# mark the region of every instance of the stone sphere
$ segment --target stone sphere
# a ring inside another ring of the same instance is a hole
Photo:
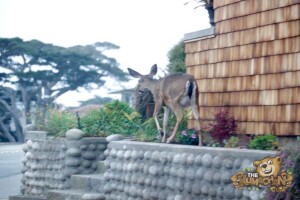
[[[213,159],[213,167],[217,169],[220,169],[222,166],[222,160],[219,156],[215,156]]]
[[[78,129],[71,129],[67,131],[66,134],[66,138],[69,140],[78,140],[83,138],[84,136],[84,132]]]
[[[233,161],[230,159],[227,158],[223,160],[223,166],[227,169],[232,169],[233,167]]]
[[[211,167],[213,159],[213,158],[211,154],[205,154],[202,158],[203,167],[204,166],[208,168]]]
[[[199,166],[203,165],[202,164],[202,155],[197,155],[195,159],[194,158],[194,163]]]

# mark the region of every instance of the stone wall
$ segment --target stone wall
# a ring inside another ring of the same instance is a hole
[[[70,177],[74,174],[93,174],[97,169],[97,161],[103,160],[105,159],[104,152],[107,146],[106,138],[83,138],[84,133],[77,129],[71,129],[66,134],[66,138],[58,137],[56,138],[47,136],[46,132],[29,130],[25,131],[25,139],[26,141],[23,147],[25,154],[23,161],[24,166],[22,171],[23,175],[22,182],[22,186],[21,190],[24,195],[45,195],[48,190],[53,189],[65,189],[70,188]]]
[[[105,161],[106,171],[104,175],[106,180],[104,187],[105,195],[106,199],[156,199],[169,200],[208,199],[259,199],[263,197],[265,190],[256,191],[247,189],[241,190],[235,189],[231,181],[231,177],[239,171],[243,171],[246,167],[251,167],[254,160],[263,158],[270,155],[273,156],[276,152],[241,149],[216,148],[206,147],[198,147],[179,145],[175,145],[121,141],[109,142],[108,149],[104,152],[107,157]]]

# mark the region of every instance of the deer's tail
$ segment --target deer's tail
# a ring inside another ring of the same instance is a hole
[[[194,86],[193,82],[189,80],[189,81],[186,82],[186,86],[185,95],[187,95],[189,98],[190,100],[192,96],[194,91]]]

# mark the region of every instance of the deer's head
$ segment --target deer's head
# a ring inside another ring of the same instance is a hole
[[[139,78],[138,86],[137,86],[140,91],[142,91],[146,89],[151,89],[152,86],[153,88],[153,84],[155,80],[154,81],[153,76],[155,76],[157,72],[157,66],[155,63],[151,68],[150,73],[147,75],[142,75],[138,72],[130,68],[128,68],[128,71],[131,76],[135,78]]]

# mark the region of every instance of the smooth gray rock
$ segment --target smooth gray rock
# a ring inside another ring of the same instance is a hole
[[[66,134],[66,138],[69,140],[79,140],[83,138],[84,136],[84,132],[78,129],[71,129],[67,131]]]
[[[125,137],[123,135],[119,134],[115,134],[111,135],[107,137],[106,138],[107,143],[108,142],[115,141],[119,141],[125,139]]]

